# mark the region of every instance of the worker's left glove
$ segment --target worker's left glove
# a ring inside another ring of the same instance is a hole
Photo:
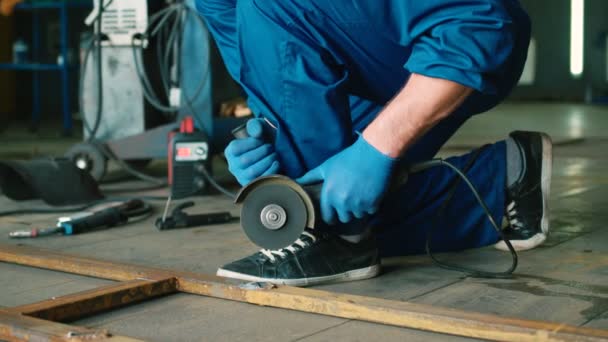
[[[335,224],[338,220],[343,223],[347,223],[356,218],[361,218],[376,213],[383,197],[388,189],[394,170],[398,164],[398,160],[385,155],[369,144],[363,137],[361,135],[354,144],[329,159],[297,180],[301,185],[311,184],[323,181],[320,202],[322,219],[328,224]]]
[[[265,141],[264,136],[264,120],[256,118],[248,121],[246,128],[249,137],[242,139],[236,139],[231,142],[225,150],[225,156],[229,166],[229,170],[236,178],[239,183],[244,186],[259,177],[278,173],[280,169],[278,158],[273,145]]]

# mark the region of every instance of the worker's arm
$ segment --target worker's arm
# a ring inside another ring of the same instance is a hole
[[[394,170],[399,163],[397,158],[432,127],[455,110],[474,90],[488,94],[496,93],[501,73],[513,51],[514,39],[517,28],[513,24],[507,6],[515,6],[515,3],[499,0],[436,0],[414,1],[390,0],[388,4],[380,5],[376,2],[359,2],[361,12],[367,14],[371,21],[387,35],[405,45],[412,46],[411,53],[404,67],[413,74],[407,84],[364,131],[354,144],[331,158],[299,179],[302,184],[324,181],[321,197],[321,214],[326,223],[343,222],[375,213],[390,183]]]
[[[515,1],[493,0],[440,0],[410,1],[393,0],[393,9],[387,20],[397,38],[412,45],[412,52],[404,66],[410,73],[448,80],[470,87],[481,93],[490,94],[496,93],[504,76],[504,67],[513,53],[515,38],[519,29],[511,17],[512,7],[517,6]],[[413,25],[401,25],[405,21]]]
[[[338,222],[347,223],[354,218],[360,218],[376,212],[389,185],[395,168],[399,163],[399,158],[407,148],[436,124],[455,110],[472,93],[472,89],[451,81],[413,74],[406,85],[364,131],[354,143],[302,177],[297,180],[301,183],[306,184],[324,181],[321,196],[321,212],[323,220],[330,224]]]
[[[363,138],[380,152],[392,158],[398,158],[419,138],[440,121],[454,111],[472,93],[473,89],[451,81],[414,74],[413,73],[406,85],[363,132]]]

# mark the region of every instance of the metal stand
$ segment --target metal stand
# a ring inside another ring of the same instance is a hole
[[[111,335],[106,331],[97,331],[50,322],[45,320],[64,322],[164,295],[180,292],[260,305],[384,324],[439,333],[499,341],[608,341],[608,330],[585,328],[556,323],[510,318],[412,303],[283,286],[277,286],[266,283],[241,283],[214,276],[104,261],[30,247],[5,245],[0,245],[0,261],[111,280],[120,281],[116,284],[32,304],[0,310],[0,339],[18,341],[38,338],[42,340],[90,340],[111,338],[120,341],[135,341],[129,338]]]

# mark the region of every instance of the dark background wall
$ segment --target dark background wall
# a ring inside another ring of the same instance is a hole
[[[40,40],[40,54],[34,62],[51,63],[56,63],[60,45],[59,16],[59,10],[37,10],[40,22],[39,36]],[[53,71],[39,72],[40,77],[41,97],[41,119],[61,120],[62,103],[61,82],[60,73]],[[32,96],[31,84],[32,72],[18,72],[15,87],[17,91],[16,95],[18,118],[28,120],[31,112]],[[85,31],[84,19],[91,9],[79,8],[70,8],[68,25],[70,53],[74,58],[73,62],[77,64],[80,33]],[[31,53],[32,47],[32,12],[28,10],[17,10],[13,17],[13,39],[21,38],[27,42]],[[71,87],[72,91],[71,106],[75,112],[78,106],[77,98],[73,95],[77,92],[78,68],[76,64],[70,71]]]
[[[586,97],[594,97],[605,95],[608,89],[608,84],[606,80],[606,34],[608,30],[608,0],[585,0],[585,70],[583,76],[579,79],[574,79],[570,74],[570,0],[521,0],[533,22],[533,36],[536,40],[537,46],[536,74],[535,83],[530,86],[520,86],[514,91],[512,98],[516,99],[539,100],[545,99],[554,100],[571,100],[582,101]]]
[[[587,19],[585,30],[588,32],[585,44],[586,56],[586,64],[587,76],[594,91],[594,95],[608,95],[608,69],[607,48],[608,26],[608,1],[604,0],[587,0],[587,9],[586,13]]]
[[[12,120],[15,114],[15,73],[8,71],[0,71],[0,132],[5,124]],[[13,18],[0,17],[0,61],[8,61],[11,57],[11,48],[13,33]]]

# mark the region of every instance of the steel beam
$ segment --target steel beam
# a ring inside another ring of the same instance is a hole
[[[177,283],[175,278],[168,278],[160,281],[142,280],[136,280],[109,285],[82,292],[54,298],[47,300],[31,304],[11,308],[6,311],[56,322],[68,322],[96,314],[136,303],[157,297],[177,292]]]
[[[47,341],[51,342],[66,341],[72,342],[85,341],[134,342],[139,340],[126,337],[109,334],[106,330],[98,330],[72,326],[53,322],[9,312],[4,310],[0,310],[0,340],[12,342],[33,341]]]
[[[127,281],[127,280],[144,279],[160,280],[173,277],[177,279],[178,291],[188,293],[266,306],[391,325],[440,333],[500,341],[608,341],[608,330],[585,328],[556,323],[518,319],[412,303],[360,296],[333,293],[319,290],[272,285],[265,283],[239,283],[215,276],[153,268],[98,260],[24,246],[0,245],[0,261],[108,279]]]

